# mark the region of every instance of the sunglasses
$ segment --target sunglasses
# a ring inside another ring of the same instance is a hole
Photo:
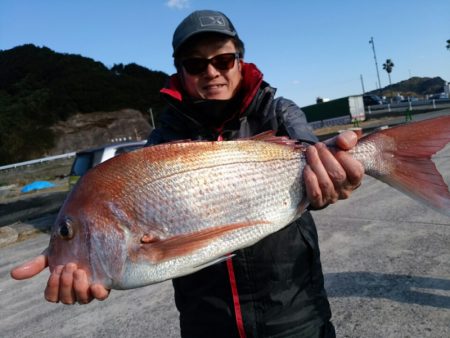
[[[235,61],[237,59],[239,59],[240,53],[226,53],[224,54],[220,54],[208,59],[204,58],[192,58],[184,59],[181,63],[188,74],[193,75],[197,75],[205,71],[210,63],[213,66],[218,70],[228,70],[234,67]]]

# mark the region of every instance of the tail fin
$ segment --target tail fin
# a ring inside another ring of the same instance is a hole
[[[358,152],[360,157],[365,149],[376,149],[375,159],[371,161],[363,160],[366,169],[366,173],[405,193],[411,197],[424,203],[440,212],[450,216],[450,193],[448,187],[430,157],[450,143],[450,115],[407,124],[379,131],[362,138],[357,148],[362,147],[361,151],[355,150],[355,156]]]

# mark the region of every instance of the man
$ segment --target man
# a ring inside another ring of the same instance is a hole
[[[183,139],[202,140],[226,140],[248,137],[269,130],[313,145],[307,148],[308,164],[304,170],[305,185],[311,208],[319,209],[349,196],[360,183],[364,172],[361,164],[342,151],[332,155],[323,144],[319,143],[308,127],[303,112],[290,100],[275,97],[275,90],[263,81],[262,73],[253,64],[243,62],[245,48],[230,20],[222,13],[214,11],[196,11],[189,15],[177,28],[173,36],[174,60],[177,72],[161,92],[169,106],[161,118],[161,126],[153,131],[148,140],[149,145]],[[296,221],[252,246],[236,252],[232,258],[187,276],[174,279],[175,299],[180,315],[181,335],[186,337],[331,337],[335,335],[330,319],[331,313],[323,283],[316,227],[308,210]],[[68,303],[87,303],[95,298],[101,300],[108,296],[109,291],[100,285],[89,285],[85,272],[72,263],[56,268],[51,274],[45,293],[47,301]],[[47,267],[46,253],[12,271],[13,277],[19,279],[30,278]],[[337,147],[346,150],[354,146],[358,137],[349,131],[333,140]]]

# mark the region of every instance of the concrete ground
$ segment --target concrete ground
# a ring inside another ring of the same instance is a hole
[[[362,185],[351,198],[314,213],[319,233],[324,274],[338,337],[450,337],[450,218],[425,207],[387,186],[367,176]],[[86,305],[75,305],[49,304],[42,297],[48,275],[47,271],[32,280],[18,282],[10,279],[9,270],[15,265],[37,254],[45,248],[49,239],[48,234],[40,233],[25,240],[19,241],[0,248],[0,337],[179,337],[177,312],[173,303],[173,295],[170,282],[163,283],[129,291],[113,291],[107,300]],[[446,181],[450,184],[450,145],[436,156],[435,161]],[[37,228],[52,223],[53,215],[36,221]],[[24,228],[34,228],[31,220]]]

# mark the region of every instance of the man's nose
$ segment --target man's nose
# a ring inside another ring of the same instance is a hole
[[[206,70],[206,74],[211,77],[214,77],[220,74],[219,70],[218,70],[210,63],[209,63]]]

